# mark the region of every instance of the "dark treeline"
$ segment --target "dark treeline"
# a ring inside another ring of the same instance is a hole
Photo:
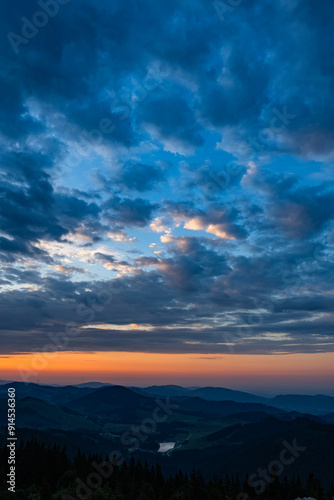
[[[311,473],[306,484],[302,484],[298,476],[290,479],[272,476],[272,481],[257,489],[264,489],[263,493],[258,493],[255,488],[249,485],[247,479],[241,480],[229,476],[221,477],[216,476],[210,481],[205,482],[199,471],[194,471],[189,475],[180,472],[169,478],[164,477],[159,465],[150,467],[145,463],[137,462],[133,459],[118,466],[116,455],[111,465],[109,461],[103,465],[103,458],[98,455],[85,456],[80,452],[70,461],[65,449],[58,446],[47,447],[34,439],[19,446],[17,450],[16,473],[16,493],[8,492],[7,478],[8,468],[7,460],[8,454],[7,446],[1,447],[1,471],[0,498],[5,500],[14,498],[20,500],[69,500],[73,499],[92,500],[245,500],[249,499],[268,500],[293,500],[299,497],[310,496],[320,500],[331,500],[334,495],[334,485],[329,491],[325,492],[317,479]]]

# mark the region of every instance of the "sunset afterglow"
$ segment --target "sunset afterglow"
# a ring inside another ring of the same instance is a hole
[[[214,355],[137,353],[129,352],[60,352],[56,354],[32,354],[9,356],[1,359],[3,377],[7,379],[20,379],[31,382],[58,384],[70,384],[98,380],[115,384],[147,386],[153,384],[175,384],[189,386],[198,385],[226,386],[230,388],[265,391],[269,384],[275,390],[317,393],[321,387],[329,393],[333,393],[331,378],[334,360],[334,353],[281,355]]]

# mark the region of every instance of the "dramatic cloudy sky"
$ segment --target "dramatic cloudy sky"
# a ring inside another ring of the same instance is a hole
[[[236,355],[286,356],[312,355],[315,364],[334,351],[333,333],[334,121],[334,3],[330,0],[253,0],[217,2],[201,0],[118,0],[43,2],[16,0],[3,0],[1,26],[1,106],[0,277],[1,353],[5,364],[19,354],[46,351],[52,342],[63,352],[172,354],[194,360],[236,359]]]

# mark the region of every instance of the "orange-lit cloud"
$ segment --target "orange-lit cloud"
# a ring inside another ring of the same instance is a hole
[[[235,236],[229,234],[227,228],[227,224],[219,223],[208,223],[203,217],[199,216],[191,219],[186,223],[184,225],[185,230],[186,229],[199,231],[197,230],[205,230],[207,233],[214,234],[216,237],[224,239],[235,239]]]

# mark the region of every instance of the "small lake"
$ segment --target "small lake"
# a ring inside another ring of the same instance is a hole
[[[175,447],[175,442],[165,442],[163,443],[159,443],[159,448],[158,452],[167,452]]]

